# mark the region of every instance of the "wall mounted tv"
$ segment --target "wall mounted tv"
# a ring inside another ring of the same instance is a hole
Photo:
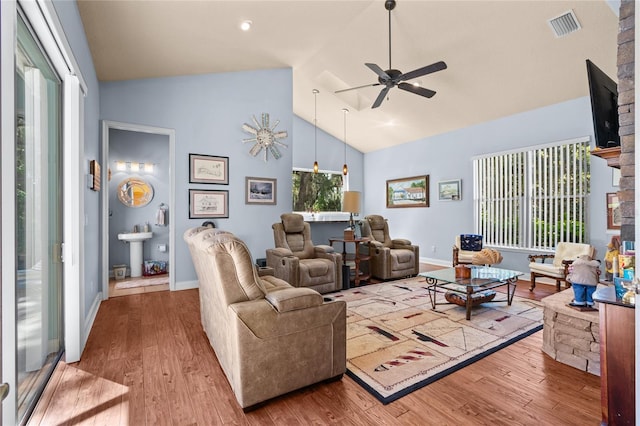
[[[596,146],[600,148],[606,148],[615,147],[620,145],[618,113],[617,90],[617,84],[595,65],[590,60],[586,60],[589,87],[590,93],[592,114]]]

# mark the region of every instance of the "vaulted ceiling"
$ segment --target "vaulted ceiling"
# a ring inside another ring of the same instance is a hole
[[[318,89],[317,102],[318,127],[340,139],[344,138],[343,108],[349,108],[347,142],[360,151],[367,152],[439,134],[521,112],[588,95],[585,60],[590,59],[615,81],[618,18],[606,1],[515,1],[399,0],[391,16],[392,34],[392,67],[405,72],[442,60],[446,62],[448,69],[416,79],[420,85],[436,91],[436,95],[429,99],[394,88],[379,108],[370,108],[380,91],[380,86],[334,94],[338,90],[377,82],[377,77],[364,63],[376,63],[383,69],[388,69],[388,13],[382,0],[178,1],[132,0],[79,0],[78,4],[99,80],[108,81],[291,67],[293,71],[293,105],[295,114],[312,123],[314,119],[314,89]],[[582,28],[563,37],[556,37],[547,21],[572,9]],[[245,20],[252,20],[252,30],[243,33],[238,26]]]

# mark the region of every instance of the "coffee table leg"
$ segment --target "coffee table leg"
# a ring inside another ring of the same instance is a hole
[[[507,280],[507,286],[508,306],[512,305],[512,301],[515,293],[517,280],[518,280],[518,277],[517,277]]]
[[[426,278],[427,286],[426,288],[428,292],[432,306],[432,309],[435,310],[436,306],[436,286],[437,280],[432,278]]]
[[[469,286],[466,286],[467,291],[466,306],[466,320],[470,320],[471,315],[472,301],[472,293],[473,289],[472,286],[467,285]]]

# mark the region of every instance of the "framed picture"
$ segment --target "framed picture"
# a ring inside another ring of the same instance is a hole
[[[621,221],[622,223],[620,205],[617,193],[607,193],[607,230],[616,230],[621,228]]]
[[[189,189],[189,219],[210,218],[229,218],[228,205],[228,190],[211,190]]]
[[[219,184],[228,184],[228,164],[229,160],[228,157],[215,156],[195,154],[189,154],[189,183],[196,183]]]
[[[454,180],[442,181],[438,182],[438,199],[441,201],[448,201],[461,200],[461,180]]]
[[[254,204],[273,205],[277,204],[277,179],[253,177],[245,177],[245,204]]]
[[[386,208],[392,208],[417,207],[429,207],[429,175],[417,176],[386,181]]]

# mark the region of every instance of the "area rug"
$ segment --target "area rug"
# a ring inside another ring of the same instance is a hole
[[[168,275],[164,275],[164,276],[152,278],[139,278],[126,280],[122,281],[118,281],[115,286],[116,289],[124,289],[140,287],[168,284],[169,284],[169,279]]]
[[[523,298],[514,297],[511,307],[505,302],[484,303],[473,308],[470,321],[465,319],[465,308],[454,304],[438,305],[433,311],[424,277],[408,279],[364,286],[326,295],[330,299],[347,301],[347,374],[384,404],[394,401],[541,329],[543,322],[543,308],[540,302]],[[437,293],[437,302],[445,302],[444,293]],[[506,294],[498,293],[494,300],[506,300]]]

